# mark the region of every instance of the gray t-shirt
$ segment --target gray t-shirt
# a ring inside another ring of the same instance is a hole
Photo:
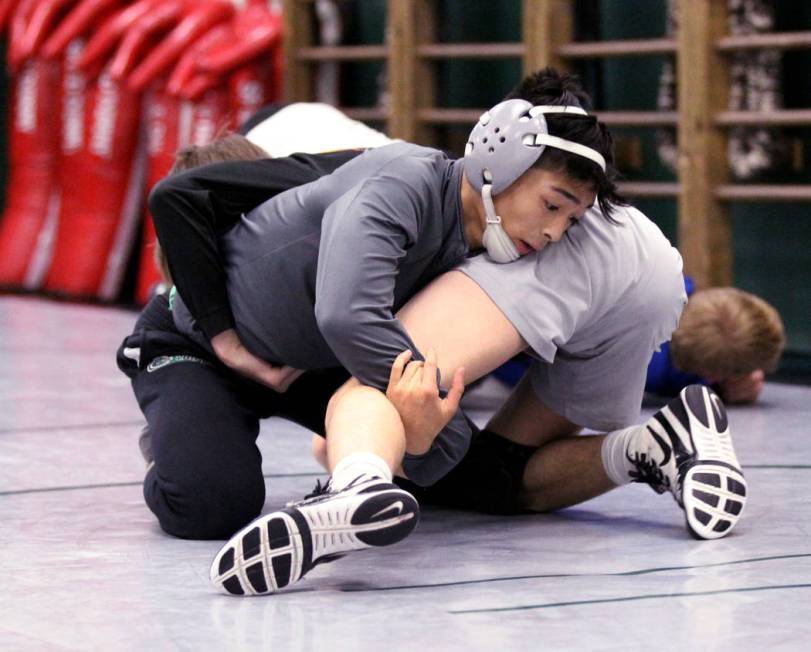
[[[538,253],[507,265],[496,265],[479,255],[464,262],[460,269],[481,286],[530,346],[534,359],[529,372],[537,395],[551,409],[582,427],[606,432],[638,422],[648,362],[654,350],[671,337],[686,301],[680,255],[655,224],[634,207],[617,207],[615,217],[621,224],[610,224],[595,207],[589,210],[580,223],[570,228],[563,239]]]

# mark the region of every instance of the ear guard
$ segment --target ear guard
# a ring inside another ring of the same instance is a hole
[[[584,157],[592,161],[605,171],[606,165],[604,157],[593,148],[548,134],[545,114],[589,115],[579,106],[534,106],[525,100],[515,99],[502,102],[483,114],[472,131],[468,140],[464,160],[465,175],[473,187],[482,193],[487,223],[483,237],[483,243],[489,255],[495,262],[508,263],[518,259],[519,254],[512,241],[501,226],[501,219],[496,213],[492,198],[512,184],[537,161],[547,146],[567,151]]]

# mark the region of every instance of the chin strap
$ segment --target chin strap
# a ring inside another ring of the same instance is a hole
[[[492,195],[492,183],[485,183],[482,187],[482,196],[486,217],[486,227],[483,234],[482,243],[486,250],[488,255],[494,262],[504,264],[516,261],[520,258],[519,252],[501,224],[502,220],[496,213]]]

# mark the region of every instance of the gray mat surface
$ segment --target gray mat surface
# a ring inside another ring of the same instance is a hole
[[[742,521],[732,536],[713,542],[695,542],[685,532],[681,513],[672,499],[640,486],[624,487],[580,506],[553,514],[508,518],[426,509],[417,533],[395,548],[360,553],[315,570],[288,594],[243,600],[219,595],[208,586],[208,565],[220,544],[174,540],[161,533],[142,501],[140,483],[144,468],[135,443],[143,421],[125,377],[115,369],[114,350],[136,318],[132,312],[2,296],[0,300],[0,549],[0,650],[98,649],[216,650],[465,650],[596,649],[716,650],[808,649],[811,642],[811,521],[811,388],[769,384],[759,405],[729,411],[736,444],[752,494]],[[311,490],[319,469],[309,456],[309,434],[283,421],[269,420],[260,434],[270,509]],[[491,383],[468,397],[482,420],[502,394]]]

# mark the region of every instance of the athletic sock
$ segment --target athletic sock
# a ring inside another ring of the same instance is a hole
[[[636,442],[637,438],[645,435],[645,425],[638,425],[609,433],[604,439],[601,448],[601,456],[604,469],[609,478],[618,486],[632,482],[630,472],[635,470],[634,464],[629,457],[628,452]]]
[[[370,452],[355,452],[341,459],[332,471],[332,491],[339,491],[355,482],[359,482],[374,478],[381,478],[388,482],[392,482],[392,471],[382,458]]]

